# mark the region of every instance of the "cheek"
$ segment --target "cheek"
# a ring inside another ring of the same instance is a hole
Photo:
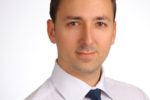
[[[108,33],[101,33],[103,34],[99,34],[95,36],[95,38],[98,44],[101,45],[106,46],[111,45],[112,39],[112,35]]]
[[[112,44],[112,36],[110,35],[107,34],[109,33],[103,33],[108,35],[100,35],[96,37],[95,37],[97,41],[97,47],[101,55],[103,55],[103,56],[108,54],[109,51]]]
[[[76,46],[77,42],[75,37],[67,35],[67,32],[66,35],[62,33],[62,34],[58,36],[57,40],[57,44],[59,52],[67,53],[74,52],[74,51],[76,48]]]

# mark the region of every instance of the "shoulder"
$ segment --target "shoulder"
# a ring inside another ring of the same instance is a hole
[[[116,98],[120,98],[122,100],[149,100],[148,98],[143,91],[135,86],[133,86],[133,85],[118,81],[113,79],[107,78],[106,77],[105,81],[108,89],[107,89],[115,99],[116,100],[118,99]]]
[[[116,80],[106,77],[105,80],[106,84],[107,84],[113,89],[114,88],[118,89],[122,89],[122,88],[126,90],[127,89],[137,90],[138,88],[130,84]]]
[[[58,94],[54,92],[57,92],[52,83],[50,78],[44,82],[41,86],[28,96],[25,100],[52,100],[52,98],[56,98],[54,97]]]

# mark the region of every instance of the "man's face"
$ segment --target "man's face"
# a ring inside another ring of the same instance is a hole
[[[115,23],[113,20],[113,13],[111,0],[61,0],[61,2],[58,8],[56,19],[56,20],[53,27],[52,23],[53,24],[52,22],[48,23],[52,25],[48,25],[49,29],[54,31],[55,32],[51,31],[49,33],[50,38],[52,42],[57,44],[58,52],[58,62],[60,66],[64,68],[67,72],[73,74],[90,73],[94,72],[99,71],[103,62],[107,56],[110,48],[114,41],[115,37]]]

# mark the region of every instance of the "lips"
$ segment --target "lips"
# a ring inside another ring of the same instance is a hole
[[[95,52],[90,52],[87,51],[83,52],[77,52],[78,55],[88,55],[86,56],[91,55],[95,54]]]
[[[93,52],[85,51],[83,52],[76,52],[78,59],[85,61],[90,61],[95,58],[95,56],[96,52]]]
[[[77,47],[76,54],[77,58],[80,60],[85,61],[89,61],[93,60],[96,56],[97,51],[96,47],[95,47],[91,45],[81,45],[78,49]]]

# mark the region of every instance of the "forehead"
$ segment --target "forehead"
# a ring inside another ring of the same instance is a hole
[[[102,16],[113,17],[113,9],[111,0],[59,0],[61,1],[59,5],[57,13],[57,17],[58,19],[64,16],[80,16],[84,18],[85,16],[85,18],[88,17]]]

